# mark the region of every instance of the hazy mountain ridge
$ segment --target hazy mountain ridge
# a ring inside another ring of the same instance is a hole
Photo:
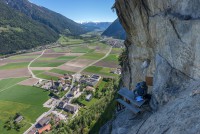
[[[102,35],[105,36],[111,37],[119,39],[121,39],[125,40],[126,36],[126,33],[119,21],[119,19],[116,19],[103,33]]]
[[[102,30],[105,30],[113,23],[109,22],[82,22],[84,23],[80,23],[84,26],[90,28]]]

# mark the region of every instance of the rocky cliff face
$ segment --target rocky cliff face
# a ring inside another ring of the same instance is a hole
[[[200,118],[197,113],[200,112],[199,102],[200,96],[191,97],[190,94],[193,90],[198,90],[199,86],[198,82],[194,82],[200,78],[200,52],[199,54],[200,46],[200,1],[198,0],[117,0],[114,6],[119,17],[120,21],[127,33],[127,38],[125,42],[127,57],[123,64],[123,72],[122,76],[123,86],[127,87],[130,89],[134,89],[136,83],[142,80],[145,80],[145,76],[152,76],[154,79],[154,85],[151,92],[152,94],[151,106],[153,110],[158,112],[143,115],[137,121],[133,120],[123,120],[123,124],[119,125],[119,119],[124,118],[131,118],[128,113],[122,113],[113,123],[112,133],[152,133],[156,134],[165,133],[200,133]],[[145,60],[150,60],[150,66],[145,70],[141,68],[141,66]]]

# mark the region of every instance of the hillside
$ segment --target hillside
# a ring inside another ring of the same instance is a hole
[[[126,49],[121,58],[122,72],[122,86],[131,90],[135,89],[136,84],[141,81],[144,81],[146,77],[153,77],[153,86],[149,86],[149,94],[151,94],[150,102],[140,108],[141,110],[140,114],[134,115],[131,111],[127,109],[123,111],[111,122],[110,131],[113,134],[195,134],[199,134],[200,130],[200,118],[199,114],[200,110],[199,104],[200,94],[199,84],[200,76],[200,66],[199,68],[200,55],[199,51],[200,45],[200,36],[199,32],[200,28],[200,18],[199,1],[193,0],[188,1],[182,0],[183,1],[159,0],[150,1],[132,0],[116,0],[114,7],[127,34],[127,38],[125,42]],[[148,66],[146,68],[142,68],[145,62],[143,61],[150,61]]]
[[[84,33],[88,31],[87,30],[79,24],[67,18],[60,14],[50,10],[44,7],[38,6],[32,3],[31,3],[27,0],[1,0],[8,4],[8,6],[9,6],[18,11],[24,14],[32,19],[45,25],[49,27],[59,34],[64,34],[69,35],[67,34],[74,35],[79,35]]]
[[[114,38],[121,39],[125,40],[126,36],[126,34],[121,24],[120,23],[119,19],[116,20],[104,31],[102,35],[104,36],[113,37]]]
[[[58,37],[59,37],[57,33],[50,28],[42,24],[32,20],[23,14],[15,11],[15,10],[9,7],[5,4],[0,1],[0,36],[0,54],[3,54],[12,53],[18,50],[27,49],[40,45],[56,41]]]
[[[90,30],[85,28],[71,20],[57,13],[43,7],[41,7],[31,3],[27,0],[0,0],[0,35],[1,33],[0,40],[0,54],[5,54],[14,53],[20,50],[29,49],[41,45],[43,45],[54,42],[59,38],[59,34],[71,35],[76,36],[84,33]]]

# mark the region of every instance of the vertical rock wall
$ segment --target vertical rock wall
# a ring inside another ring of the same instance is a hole
[[[114,6],[118,15],[119,19],[127,33],[127,38],[125,42],[126,49],[128,60],[124,62],[122,78],[123,80],[123,86],[133,89],[136,83],[142,80],[145,80],[145,76],[154,76],[154,85],[152,93],[154,97],[154,100],[152,104],[161,104],[161,105],[168,101],[181,91],[181,86],[191,80],[196,80],[200,78],[200,30],[200,0],[116,0],[115,6]],[[141,65],[146,59],[150,59],[151,63],[146,74],[144,74]],[[156,108],[156,105],[153,107]]]

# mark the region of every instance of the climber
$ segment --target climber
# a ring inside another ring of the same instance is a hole
[[[135,98],[139,97],[143,97],[141,98],[145,99],[146,94],[147,96],[148,85],[147,87],[146,82],[142,81],[144,82],[137,83],[136,87],[133,92],[135,96]]]

